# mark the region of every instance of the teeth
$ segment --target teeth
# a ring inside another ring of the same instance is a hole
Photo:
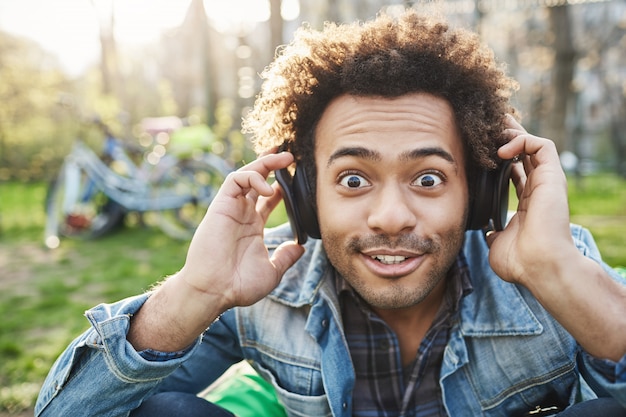
[[[404,262],[407,258],[403,256],[381,255],[375,255],[370,257],[384,264],[398,264]]]

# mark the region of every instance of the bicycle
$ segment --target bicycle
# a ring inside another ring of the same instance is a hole
[[[205,211],[225,178],[233,169],[227,162],[215,154],[204,152],[198,155],[181,158],[171,153],[162,152],[157,163],[151,163],[142,158],[142,163],[136,163],[132,156],[138,152],[137,145],[132,145],[115,137],[104,123],[97,121],[104,134],[104,144],[101,157],[81,140],[76,140],[70,153],[66,156],[58,174],[50,183],[46,199],[46,223],[43,241],[48,248],[59,247],[61,237],[92,239],[104,235],[120,224],[127,212],[155,213],[155,223],[169,236],[179,239],[186,239],[190,237],[204,215]]]

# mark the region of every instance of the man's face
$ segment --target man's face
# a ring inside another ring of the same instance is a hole
[[[408,308],[422,302],[443,280],[461,248],[466,221],[468,194],[462,143],[455,124],[451,108],[447,101],[427,94],[412,94],[394,98],[341,96],[331,102],[320,119],[316,132],[317,203],[322,240],[330,261],[338,271],[374,309]]]

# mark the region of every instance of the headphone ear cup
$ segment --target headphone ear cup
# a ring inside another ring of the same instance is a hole
[[[508,160],[502,163],[500,167],[493,171],[481,170],[474,184],[474,197],[470,202],[469,215],[466,230],[479,230],[488,227],[492,221],[494,230],[498,231],[502,230],[506,224],[508,210],[509,192],[509,182],[512,165],[512,161]]]
[[[297,205],[292,184],[293,179],[287,168],[274,171],[277,182],[281,185],[283,201],[290,225],[294,235],[295,241],[300,244],[304,244],[307,239],[307,235],[302,228],[299,214],[297,209]]]
[[[296,167],[293,180],[294,193],[302,227],[308,236],[319,240],[321,237],[317,214],[313,198],[314,194],[313,193],[307,177],[303,169],[299,169]]]
[[[296,242],[303,245],[307,240],[308,236],[319,239],[321,237],[316,212],[312,203],[312,195],[306,176],[296,168],[294,175],[291,175],[287,168],[275,171],[276,179],[282,188],[283,196],[283,200],[290,224],[293,231]]]
[[[469,230],[480,230],[487,226],[489,222],[489,215],[491,211],[491,198],[489,190],[491,189],[491,179],[487,170],[480,170],[473,183],[472,195],[470,197],[470,204],[466,229]]]
[[[494,173],[494,178],[492,204],[491,219],[493,219],[493,224],[494,230],[499,231],[503,230],[506,225],[507,219],[509,200],[509,185],[512,166],[512,160],[505,160],[499,168]]]

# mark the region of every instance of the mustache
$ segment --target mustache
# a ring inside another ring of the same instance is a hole
[[[373,248],[379,248],[383,247],[393,249],[399,248],[414,252],[423,253],[431,253],[439,250],[439,245],[433,240],[428,238],[424,238],[410,234],[406,234],[392,237],[386,234],[378,234],[352,238],[348,243],[347,248],[353,252],[361,252]]]

